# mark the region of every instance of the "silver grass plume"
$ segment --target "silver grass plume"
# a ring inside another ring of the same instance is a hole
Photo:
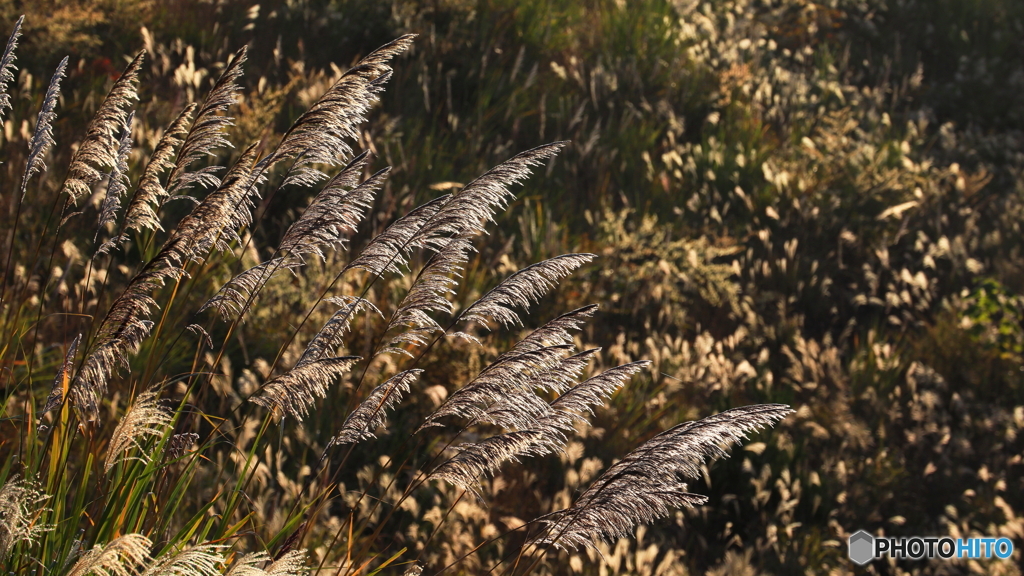
[[[383,352],[411,355],[402,345],[407,343],[421,346],[426,344],[430,335],[445,330],[430,316],[431,312],[448,315],[452,314],[452,304],[447,296],[455,294],[454,288],[458,283],[473,248],[469,238],[453,238],[430,259],[418,275],[406,296],[400,303],[388,324],[385,333],[395,327],[404,327],[402,331],[388,342]]]
[[[80,333],[72,342],[69,346],[62,363],[55,377],[51,387],[51,391],[42,409],[39,413],[40,417],[46,413],[59,407],[64,400],[64,393],[71,379],[74,366],[74,361],[82,336]]]
[[[152,542],[142,534],[130,533],[116,538],[105,545],[98,545],[83,554],[65,576],[86,576],[90,575],[107,576],[135,576],[135,567],[148,560]]]
[[[792,411],[787,405],[769,404],[736,408],[696,421],[678,425],[652,438],[605,471],[577,500],[570,508],[542,517],[545,530],[530,540],[533,545],[552,545],[564,549],[586,547],[596,549],[597,540],[611,540],[628,535],[638,524],[646,524],[668,515],[674,509],[699,505],[706,502],[706,497],[686,492],[687,485],[679,479],[699,477],[701,464],[707,459],[727,456],[726,447],[740,444],[749,432],[773,425]]]
[[[325,260],[324,248],[343,246],[348,234],[354,233],[365,211],[370,207],[374,195],[381,185],[389,169],[382,170],[365,181],[355,186],[366,156],[365,152],[328,183],[303,214],[287,231],[277,251],[288,254],[257,265],[239,274],[223,286],[217,294],[204,304],[200,311],[213,307],[217,309],[226,322],[235,317],[243,318],[255,297],[276,274],[284,270],[293,272],[306,263],[302,255],[311,253]],[[343,188],[356,186],[350,192]]]
[[[295,163],[290,170],[291,174],[283,184],[311,185],[326,177],[323,173],[313,168],[312,164],[334,165],[353,154],[347,141],[358,139],[357,126],[366,120],[366,114],[389,78],[392,70],[387,64],[391,59],[407,50],[412,44],[413,35],[404,35],[370,53],[342,75],[314,104],[293,123],[274,152],[263,161],[267,168],[281,160],[294,159]]]
[[[390,226],[370,240],[359,255],[347,264],[344,270],[356,268],[365,270],[378,277],[385,272],[402,274],[401,268],[408,265],[408,253],[411,248],[410,241],[413,237],[441,208],[451,195],[443,195],[416,208],[394,222]]]
[[[238,80],[243,75],[242,64],[247,60],[247,47],[242,47],[232,58],[202,105],[180,148],[177,161],[168,177],[166,189],[168,194],[173,194],[198,184],[205,187],[219,186],[220,180],[213,173],[221,167],[209,167],[193,172],[188,172],[188,166],[205,156],[214,156],[213,151],[218,148],[232,146],[225,136],[224,130],[233,124],[233,117],[220,115],[236,102],[236,95],[239,89]]]
[[[459,319],[463,321],[474,321],[486,326],[489,320],[495,320],[504,326],[523,324],[513,308],[527,309],[557,285],[558,281],[567,276],[584,264],[597,258],[591,253],[561,255],[529,266],[511,275],[485,294],[461,313]]]
[[[82,538],[84,535],[84,530],[80,529],[77,537],[73,540],[72,545],[61,566],[60,573],[63,573],[72,565],[70,564],[82,556]]]
[[[121,205],[121,200],[130,185],[130,181],[128,177],[128,159],[132,149],[131,129],[134,117],[134,111],[127,116],[119,143],[114,166],[110,173],[106,193],[101,205],[97,229],[94,239],[94,243],[105,225],[115,221],[117,213]],[[97,250],[97,254],[103,253],[113,245],[108,241]]]
[[[488,423],[508,431],[527,430],[534,427],[540,419],[551,414],[551,410],[548,403],[532,392],[518,392],[503,397],[488,406],[481,411],[480,415],[473,419],[467,426],[483,423]]]
[[[292,416],[300,422],[318,398],[324,398],[328,387],[361,358],[356,356],[326,358],[297,365],[282,375],[267,382],[261,395],[251,399],[254,403],[284,415]]]
[[[0,121],[5,112],[12,109],[10,96],[7,90],[10,83],[15,80],[13,72],[18,68],[14,65],[15,58],[15,51],[19,39],[21,35],[21,29],[24,19],[23,14],[17,21],[7,43],[0,61]]]
[[[199,312],[212,308],[217,310],[224,321],[229,321],[237,317],[244,322],[244,316],[250,307],[255,296],[278,272],[285,271],[293,272],[302,266],[303,262],[297,258],[288,256],[275,258],[246,270],[234,277],[219,289],[217,293],[201,306]]]
[[[173,239],[131,279],[122,293],[115,299],[100,324],[93,347],[87,352],[85,362],[72,383],[70,398],[87,420],[97,420],[99,400],[106,392],[108,379],[118,367],[129,369],[128,358],[137,352],[142,342],[148,335],[153,323],[148,319],[152,309],[158,307],[150,293],[163,286],[166,279],[179,279],[183,271],[173,264],[179,260],[180,242]]]
[[[34,174],[47,170],[43,158],[54,142],[51,123],[56,117],[55,109],[60,91],[60,82],[64,77],[69,57],[65,57],[60,63],[51,79],[41,107],[33,134],[28,143],[29,153],[22,179],[20,194],[23,201],[29,180]]]
[[[594,415],[594,407],[606,405],[611,396],[638,372],[650,366],[651,361],[637,361],[612,368],[579,383],[566,390],[550,404],[552,412],[545,421],[551,425],[567,432],[571,432],[577,423],[587,424],[589,420],[582,414]]]
[[[554,366],[538,373],[524,386],[524,390],[502,397],[488,407],[468,425],[472,425],[482,422],[489,423],[507,430],[524,430],[533,427],[543,418],[556,415],[547,402],[537,395],[536,390],[561,393],[571,388],[589,363],[590,358],[601,350],[595,348],[559,360]]]
[[[301,366],[317,361],[334,354],[337,349],[342,345],[342,337],[350,330],[352,318],[361,311],[370,311],[381,315],[380,311],[370,302],[364,298],[348,296],[326,298],[327,302],[341,306],[314,336],[307,345],[295,366]]]
[[[333,249],[343,246],[349,236],[356,232],[359,224],[372,205],[374,196],[383,184],[390,168],[379,171],[360,184],[359,179],[368,161],[368,154],[364,152],[353,160],[324,186],[299,218],[289,227],[281,241],[278,250],[296,255],[313,254],[322,260],[326,259],[322,249],[329,247]]]
[[[236,229],[251,222],[251,191],[255,189],[252,168],[256,154],[254,145],[244,152],[225,178],[221,185],[180,222],[162,249],[131,281],[119,297],[114,301],[100,325],[97,335],[97,342],[90,351],[72,386],[72,398],[77,408],[83,412],[86,419],[98,419],[99,398],[106,393],[108,379],[118,366],[128,369],[128,356],[136,353],[153,324],[148,318],[152,309],[158,306],[150,294],[162,286],[167,279],[179,279],[183,273],[182,265],[191,260],[201,259],[213,247],[227,248],[225,237],[237,239]]]
[[[431,247],[436,250],[444,246],[450,236],[476,235],[483,233],[487,223],[492,222],[496,210],[503,209],[516,197],[507,187],[523,182],[530,174],[530,169],[555,155],[567,142],[555,142],[523,152],[491,169],[468,184],[452,196],[442,209],[420,230],[411,238],[410,245],[416,247]]]
[[[587,320],[591,318],[598,309],[598,305],[591,304],[566,313],[548,322],[528,335],[498,358],[501,359],[548,346],[573,344],[574,338],[571,331],[579,331]]]
[[[91,185],[102,178],[102,170],[113,168],[117,163],[120,143],[117,135],[123,126],[130,125],[128,121],[129,110],[138,97],[137,93],[138,75],[146,51],[140,51],[125,69],[100,105],[86,129],[86,135],[79,147],[72,156],[62,191],[67,193],[72,203],[76,203],[81,196],[91,194]]]
[[[15,545],[21,542],[31,543],[44,532],[51,530],[52,526],[38,522],[41,513],[46,511],[41,505],[50,497],[39,490],[41,489],[35,482],[11,477],[0,489],[0,556],[0,560],[5,560]]]
[[[100,399],[105,395],[109,378],[119,366],[125,370],[129,368],[128,357],[138,352],[142,342],[148,335],[153,325],[152,321],[141,319],[136,316],[145,306],[134,307],[134,303],[129,302],[125,311],[128,315],[123,322],[115,323],[105,327],[108,323],[101,324],[101,338],[90,352],[70,388],[70,397],[74,406],[80,411],[83,420],[92,421],[98,420]],[[153,302],[147,295],[144,299]]]
[[[425,428],[440,425],[437,421],[445,416],[459,416],[474,421],[484,415],[486,408],[508,396],[529,392],[532,379],[538,374],[553,367],[573,348],[569,345],[559,345],[546,347],[495,361],[478,374],[473,380],[451,394],[440,407],[427,417],[417,432]]]
[[[493,474],[507,461],[519,462],[521,457],[534,456],[542,456],[558,452],[564,445],[564,438],[559,431],[538,426],[527,430],[507,432],[475,443],[457,446],[457,454],[437,467],[428,475],[428,479],[441,479],[472,493],[482,501],[482,496],[476,489],[477,479],[486,474]]]
[[[554,155],[565,143],[559,142],[524,152],[492,169],[469,184],[456,194],[443,195],[422,205],[394,223],[370,242],[359,256],[345,268],[361,268],[377,276],[386,271],[401,274],[401,268],[408,265],[408,253],[415,248],[428,248],[437,251],[444,247],[452,237],[472,236],[483,232],[485,222],[492,221],[495,210],[505,207],[514,196],[508,190],[508,186],[523,181],[529,174],[529,168]]]
[[[255,160],[258,154],[256,143],[245,150],[225,176],[216,190],[210,194],[179,222],[167,244],[175,246],[174,255],[177,262],[182,263],[189,260],[202,260],[209,251],[214,249],[227,250],[231,241],[240,241],[236,231],[252,223],[253,196],[258,190],[258,184],[261,177],[254,169]]]
[[[218,567],[226,561],[221,551],[226,547],[221,545],[203,544],[184,549],[179,552],[163,555],[140,573],[140,576],[218,576],[222,573]]]
[[[307,573],[306,562],[307,551],[303,550],[291,550],[275,559],[270,565],[265,568],[266,573],[270,576],[299,576]]]
[[[356,443],[375,437],[374,430],[385,424],[386,411],[392,409],[394,405],[400,401],[403,393],[408,393],[412,382],[416,380],[423,371],[419,369],[412,369],[397,374],[375,388],[367,397],[348,417],[337,434],[330,440],[329,445]]]
[[[195,323],[193,323],[186,326],[186,329],[202,339],[209,349],[213,349],[214,346],[212,338],[205,328]]]
[[[113,432],[108,448],[104,466],[107,473],[119,462],[130,460],[137,460],[148,463],[150,459],[140,442],[146,437],[161,437],[164,433],[164,429],[171,423],[172,417],[171,411],[159,405],[156,391],[148,390],[138,395]],[[129,456],[127,453],[134,448],[138,449],[138,456]]]
[[[223,576],[266,576],[266,573],[260,566],[270,560],[269,554],[264,551],[248,553],[236,560]]]
[[[586,368],[592,356],[596,355],[602,349],[598,347],[581,352],[563,359],[556,365],[550,369],[540,373],[531,380],[530,387],[548,392],[564,393],[575,385],[576,381]]]
[[[267,552],[256,552],[247,554],[234,563],[224,576],[298,576],[306,574],[308,570],[305,565],[307,555],[305,550],[292,550],[285,553],[276,559],[272,559]],[[260,568],[259,565],[269,563],[265,568]]]
[[[484,474],[494,474],[506,460],[518,461],[521,456],[542,456],[562,450],[567,440],[567,434],[574,431],[576,422],[588,423],[578,412],[593,413],[592,406],[604,404],[609,396],[634,374],[650,362],[635,362],[609,370],[572,388],[549,405],[532,393],[522,393],[505,396],[487,408],[479,419],[512,430],[475,443],[459,446],[457,454],[432,472],[431,477],[443,479],[480,496],[474,489],[477,479]]]
[[[163,230],[155,210],[168,195],[161,182],[160,175],[166,170],[175,166],[173,161],[177,147],[183,142],[183,138],[187,133],[192,114],[199,105],[192,103],[187,106],[167,128],[159,140],[147,164],[139,181],[135,192],[126,210],[121,230],[121,236],[116,239],[118,243],[123,242],[128,231],[133,230]]]

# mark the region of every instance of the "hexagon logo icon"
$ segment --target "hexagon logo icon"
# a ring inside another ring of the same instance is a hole
[[[849,537],[849,558],[855,563],[863,566],[874,559],[873,545],[874,539],[871,535],[863,530],[860,530]]]

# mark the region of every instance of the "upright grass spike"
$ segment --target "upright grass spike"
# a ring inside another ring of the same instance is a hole
[[[13,30],[9,38],[0,61],[0,121],[2,121],[3,114],[12,109],[10,95],[7,90],[9,85],[14,79],[14,72],[17,68],[14,63],[16,58],[15,53],[19,39],[21,35],[21,28],[24,21],[24,16],[20,16],[16,22]]]
[[[85,138],[72,157],[62,191],[67,194],[72,204],[77,204],[80,197],[91,195],[91,185],[102,179],[102,170],[114,168],[118,160],[120,141],[118,135],[124,126],[130,125],[128,120],[131,106],[138,98],[137,92],[138,74],[146,52],[141,50],[125,69],[97,110],[87,129]]]
[[[46,165],[43,158],[48,150],[55,142],[53,138],[52,123],[56,116],[55,110],[60,91],[60,84],[65,75],[66,68],[68,63],[68,56],[61,61],[52,77],[41,107],[33,134],[28,143],[29,153],[22,178],[20,189],[20,196],[23,201],[24,199],[29,179],[34,175],[46,170]]]
[[[243,73],[242,64],[247,60],[247,46],[236,52],[200,108],[179,149],[178,158],[167,180],[166,190],[168,195],[175,195],[197,184],[206,187],[219,186],[220,180],[213,173],[221,169],[220,167],[209,167],[189,173],[188,168],[196,161],[206,156],[213,156],[215,149],[232,146],[225,136],[224,130],[233,124],[233,117],[220,115],[237,102],[238,82]]]
[[[155,209],[169,196],[161,181],[160,176],[165,170],[175,167],[174,158],[177,147],[182,144],[188,132],[188,125],[198,105],[193,103],[187,106],[166,129],[157,144],[145,168],[132,198],[127,207],[121,228],[121,233],[116,240],[118,244],[123,243],[129,230],[163,230]]]
[[[48,412],[57,408],[64,402],[65,392],[73,375],[74,365],[74,360],[83,334],[78,334],[68,347],[63,361],[57,373],[51,386],[51,391],[43,407],[39,412],[40,418]]]
[[[95,242],[99,236],[101,230],[109,223],[114,222],[121,205],[121,199],[130,185],[128,174],[128,159],[132,148],[131,129],[134,117],[134,112],[129,112],[123,127],[113,168],[109,175],[109,180],[105,196],[101,204],[96,233],[93,240]],[[111,239],[97,249],[97,254],[103,253],[113,244]]]

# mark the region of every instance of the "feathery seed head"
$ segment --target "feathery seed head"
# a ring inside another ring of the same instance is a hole
[[[118,135],[126,125],[130,133],[130,108],[138,98],[137,92],[138,74],[146,52],[141,50],[126,68],[101,104],[86,130],[86,135],[82,143],[72,157],[68,170],[68,174],[63,187],[63,192],[67,193],[72,204],[76,204],[79,198],[91,194],[91,185],[102,179],[102,170],[116,168],[123,143]]]
[[[416,380],[423,371],[419,369],[413,369],[399,373],[374,389],[368,396],[348,417],[340,430],[330,442],[330,445],[356,443],[371,438],[375,438],[374,430],[385,424],[386,411],[390,409],[401,400],[403,393],[408,393],[412,382]]]
[[[706,502],[706,497],[686,492],[686,484],[680,481],[680,477],[699,478],[701,464],[707,459],[728,455],[723,446],[738,445],[748,432],[773,425],[793,411],[786,405],[768,404],[736,408],[693,422],[681,424],[654,437],[609,468],[589,486],[570,508],[548,515],[542,521],[547,528],[530,541],[535,544],[556,546],[564,549],[585,547],[596,548],[597,540],[610,540],[628,535],[638,524],[647,524],[670,513],[672,509],[700,505]]]
[[[7,90],[8,85],[14,80],[14,71],[18,69],[14,64],[15,58],[15,51],[19,39],[21,35],[21,28],[25,18],[22,14],[17,21],[7,43],[0,61],[0,121],[5,112],[11,110],[11,103],[10,96]]]
[[[52,77],[41,107],[33,134],[28,144],[29,153],[22,179],[20,190],[22,200],[24,199],[29,179],[34,175],[47,169],[43,159],[49,149],[55,142],[53,138],[52,123],[56,116],[55,110],[60,92],[60,84],[65,75],[66,68],[68,63],[68,57],[64,57]]]
[[[31,543],[41,534],[52,529],[52,526],[38,522],[40,515],[47,510],[40,506],[50,497],[40,491],[40,487],[34,482],[11,477],[0,489],[0,560],[5,560],[15,545],[21,542]]]
[[[170,423],[173,415],[170,410],[159,405],[156,390],[148,390],[138,395],[113,432],[108,448],[104,468],[109,473],[116,463],[128,460],[140,460],[147,463],[151,459],[140,442],[146,437],[159,437],[164,434],[164,430]],[[138,448],[138,456],[126,455],[133,448]]]
[[[83,554],[66,575],[69,576],[134,576],[136,572],[136,567],[142,564],[149,559],[149,551],[152,545],[150,540],[141,534],[131,533],[115,538],[105,545],[98,545]]]

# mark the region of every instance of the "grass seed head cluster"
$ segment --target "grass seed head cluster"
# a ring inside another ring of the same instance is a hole
[[[597,306],[585,305],[532,328],[527,313],[595,255],[568,252],[514,270],[488,288],[463,290],[460,280],[483,267],[475,243],[516,197],[514,190],[567,144],[559,141],[518,153],[465,184],[454,184],[417,207],[398,209],[362,230],[388,180],[388,168],[372,173],[363,124],[393,75],[392,61],[412,47],[412,35],[400,36],[336,75],[279,135],[264,131],[252,142],[232,138],[254,128],[236,120],[247,49],[232,53],[209,83],[196,78],[196,100],[179,104],[162,129],[153,124],[174,103],[139,101],[147,52],[139,52],[113,81],[74,148],[54,138],[69,72],[69,58],[62,59],[38,101],[27,77],[15,93],[16,49],[23,20],[18,20],[0,65],[0,105],[10,123],[36,102],[40,108],[24,137],[9,137],[4,178],[5,256],[0,299],[3,374],[0,563],[12,574],[118,575],[297,574],[311,569],[335,574],[557,570],[547,562],[570,552],[576,570],[583,550],[594,550],[707,498],[688,492],[685,480],[701,477],[704,463],[791,412],[783,403],[734,408],[657,434],[609,467],[584,454],[579,440],[598,409],[650,364],[642,360],[594,370],[599,349],[580,349],[580,330],[595,318]],[[487,502],[564,479],[575,489],[524,495],[515,515],[499,515]],[[284,225],[273,213],[286,203],[296,216]],[[283,309],[292,313],[286,324],[275,323]]]

